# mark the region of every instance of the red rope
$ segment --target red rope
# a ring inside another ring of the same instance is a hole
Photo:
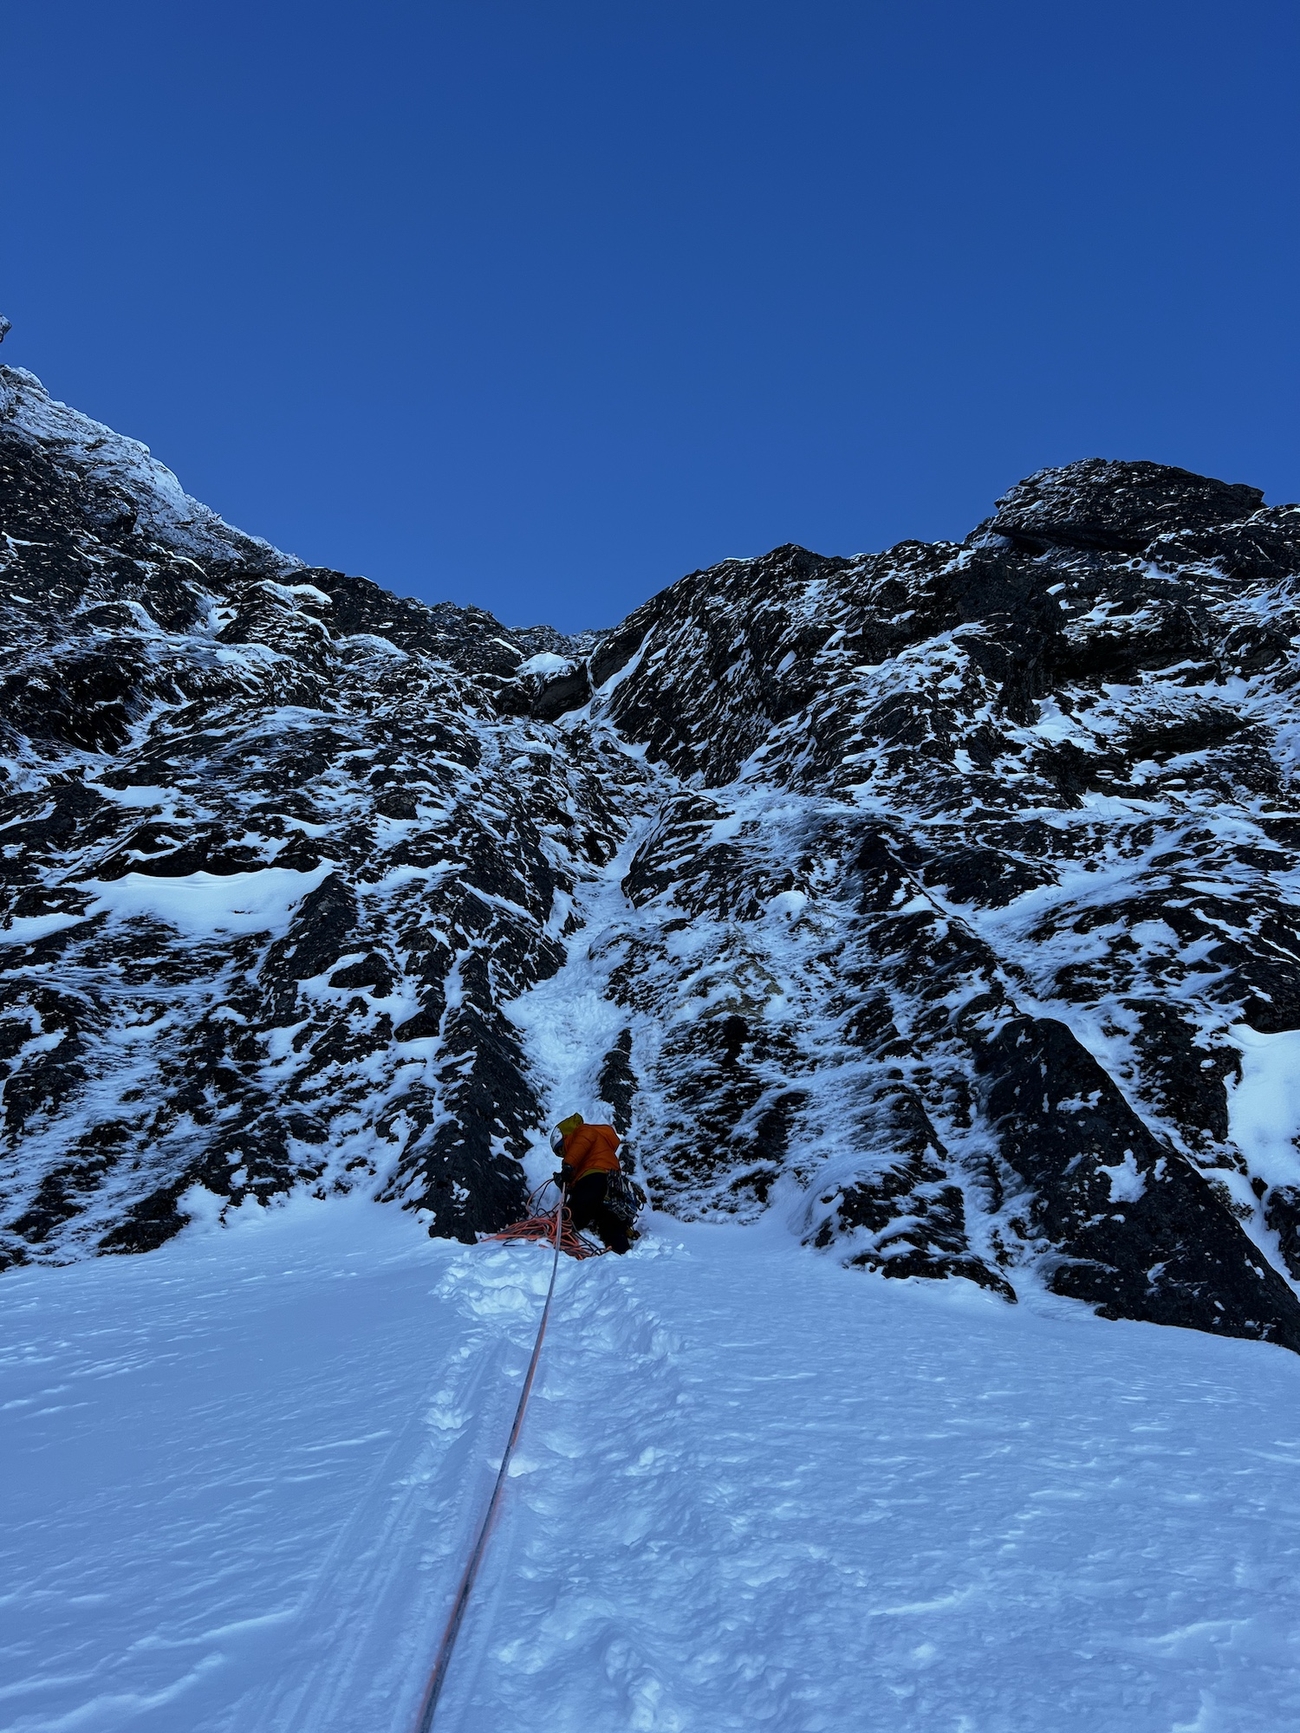
[[[554,1291],[562,1242],[562,1230],[568,1224],[562,1196],[554,1216],[554,1238],[555,1252],[548,1290],[513,1424],[485,1516],[458,1586],[449,1617],[421,1703],[413,1733],[428,1733],[476,1576],[484,1554],[505,1483],[509,1464],[519,1437],[541,1350]],[[503,1235],[493,1237],[509,1237],[510,1229]]]
[[[553,1215],[549,1213],[529,1217],[485,1238],[491,1241],[551,1240],[553,1233]],[[566,1209],[563,1214],[560,1250],[577,1259],[602,1255],[604,1250],[573,1228],[570,1212]]]

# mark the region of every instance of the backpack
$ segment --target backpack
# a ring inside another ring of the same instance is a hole
[[[640,1185],[622,1172],[612,1172],[608,1175],[604,1200],[606,1209],[628,1230],[632,1229],[641,1210],[647,1205],[646,1193]]]

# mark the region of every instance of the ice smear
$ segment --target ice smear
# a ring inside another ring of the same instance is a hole
[[[1264,1733],[1300,1724],[1300,1363],[1268,1345],[1002,1305],[966,1286],[872,1282],[801,1250],[774,1213],[754,1228],[657,1222],[629,1259],[563,1266],[553,1325],[505,1507],[440,1710],[440,1733],[666,1733],[926,1733],[965,1726],[981,1733],[1165,1733],[1182,1724]],[[431,1243],[400,1213],[362,1201],[293,1199],[280,1209],[241,1211],[233,1228],[203,1220],[148,1257],[14,1271],[4,1278],[11,1322],[0,1377],[7,1472],[0,1485],[7,1584],[5,1733],[153,1729],[167,1733],[406,1733],[445,1610],[504,1440],[548,1274],[544,1251]]]

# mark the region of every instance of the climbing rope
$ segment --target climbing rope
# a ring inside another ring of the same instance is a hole
[[[547,1294],[514,1420],[489,1503],[472,1551],[461,1578],[421,1703],[414,1733],[429,1733],[437,1703],[444,1683],[454,1647],[495,1518],[512,1456],[520,1433],[539,1359],[554,1291],[567,1215],[562,1194],[554,1215],[554,1256]]]
[[[540,1199],[555,1181],[549,1179],[530,1196],[529,1206],[535,1212],[526,1218],[484,1238],[490,1241],[514,1242],[522,1240],[551,1241],[553,1225],[551,1211],[540,1212]],[[573,1227],[570,1212],[566,1209],[563,1213],[560,1248],[566,1254],[579,1260],[604,1254],[606,1248]]]

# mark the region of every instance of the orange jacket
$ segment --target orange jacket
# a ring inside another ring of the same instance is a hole
[[[566,1136],[563,1143],[563,1164],[567,1172],[567,1183],[572,1185],[590,1173],[621,1171],[616,1152],[621,1141],[613,1128],[609,1125],[584,1123]]]

